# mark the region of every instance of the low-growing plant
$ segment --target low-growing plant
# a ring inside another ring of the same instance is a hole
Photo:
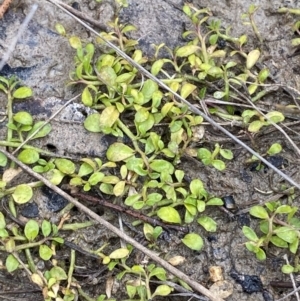
[[[250,240],[245,243],[248,250],[254,253],[259,260],[266,260],[266,254],[264,250],[267,250],[270,243],[280,248],[285,248],[294,254],[298,251],[300,234],[299,229],[299,224],[300,220],[295,215],[299,208],[288,205],[282,205],[280,201],[265,203],[265,206],[253,206],[250,210],[251,215],[261,220],[259,224],[259,228],[263,235],[264,236],[258,237],[254,230],[247,226],[243,226],[243,234]],[[286,268],[284,265],[283,271],[290,273]]]

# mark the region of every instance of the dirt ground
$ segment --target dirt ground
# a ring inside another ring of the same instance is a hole
[[[210,194],[220,197],[232,196],[236,203],[236,210],[229,214],[221,210],[212,210],[208,213],[218,224],[218,231],[209,236],[198,224],[192,225],[193,231],[199,232],[205,240],[205,247],[199,252],[193,252],[178,242],[177,233],[171,233],[171,241],[159,240],[159,247],[165,258],[180,255],[187,259],[179,268],[185,273],[208,288],[212,285],[208,273],[210,266],[220,266],[223,270],[224,277],[233,287],[233,292],[226,300],[230,301],[245,300],[276,300],[288,293],[288,289],[272,287],[270,281],[290,281],[289,277],[281,273],[280,269],[284,261],[282,256],[285,252],[271,247],[268,251],[268,260],[260,262],[244,247],[245,238],[241,232],[242,225],[249,225],[253,228],[257,227],[257,221],[248,215],[234,215],[238,210],[247,208],[253,203],[258,203],[272,197],[283,182],[281,178],[268,168],[255,173],[244,161],[251,156],[239,146],[207,124],[206,132],[201,146],[213,147],[216,142],[234,151],[235,161],[228,163],[225,171],[221,173],[187,157],[183,158],[180,166],[187,174],[189,179],[201,178]],[[39,8],[29,26],[0,75],[10,76],[14,74],[34,90],[34,99],[15,104],[14,111],[27,110],[38,119],[44,120],[63,105],[64,101],[76,95],[78,91],[74,88],[66,86],[69,78],[69,73],[73,68],[74,49],[69,46],[67,39],[57,34],[54,27],[57,22],[63,24],[69,36],[76,35],[87,41],[92,39],[91,34],[82,26],[46,1],[39,1]],[[262,64],[271,70],[274,83],[290,86],[300,92],[300,65],[299,56],[291,56],[296,50],[290,44],[293,34],[291,27],[296,20],[295,16],[288,14],[279,14],[275,11],[280,7],[300,8],[299,1],[263,0],[250,2],[259,5],[255,19],[265,43]],[[139,46],[147,56],[152,56],[154,51],[153,44],[165,43],[171,48],[183,44],[181,34],[188,24],[188,20],[181,10],[183,0],[128,0],[129,6],[119,11],[120,21],[133,24],[139,29],[131,36],[139,41]],[[55,119],[52,124],[53,130],[47,138],[39,140],[36,145],[51,150],[55,149],[58,155],[79,156],[94,156],[103,157],[110,142],[107,137],[85,131],[81,125],[89,111],[80,104],[72,104]],[[250,26],[243,25],[240,17],[242,13],[247,11],[250,1],[239,0],[221,0],[215,1],[195,0],[191,2],[197,7],[209,7],[215,18],[220,19],[224,27],[232,25],[232,36],[247,34],[249,41],[249,49],[258,44]],[[268,146],[276,142],[280,143],[285,151],[281,154],[285,160],[284,172],[293,177],[296,182],[300,183],[299,160],[293,149],[280,133],[267,129],[250,141],[248,135],[242,134],[239,138],[261,153],[265,152]],[[105,292],[105,283],[109,274],[97,260],[78,253],[75,276],[84,290],[94,297]],[[6,300],[42,300],[42,296],[30,282],[24,272],[9,274],[0,269],[0,298]],[[35,1],[31,0],[13,1],[9,10],[0,21],[0,58],[6,52],[7,46],[15,35],[22,21]],[[90,249],[97,249],[107,242],[114,248],[120,244],[120,239],[114,235],[107,232],[103,226],[99,225],[72,233],[65,233],[69,241]],[[113,0],[109,0],[98,3],[93,0],[83,0],[78,2],[82,11],[105,24],[116,15],[116,7]],[[39,214],[36,218],[49,218],[52,222],[57,221],[58,217],[49,208],[49,193],[38,192],[35,201],[39,209]],[[261,280],[262,286],[253,281],[259,287],[258,291],[251,294],[245,292],[240,284],[234,280],[236,274],[256,276]],[[271,110],[276,104],[293,104],[292,96],[280,89],[272,94],[268,104]],[[124,300],[126,296],[121,282],[116,281],[112,296],[119,300]],[[116,214],[96,209],[108,220],[117,226],[118,220]],[[73,209],[71,222],[87,220],[85,215]],[[294,142],[299,145],[299,125],[295,124],[291,136]],[[68,261],[69,248],[62,247],[58,256],[61,260]],[[170,296],[160,300],[189,300],[189,297],[180,297]],[[4,140],[6,128],[4,121],[0,125],[0,137]],[[5,112],[5,98],[0,94],[0,110]],[[136,233],[126,229],[129,235],[135,237]],[[7,254],[0,254],[0,260],[4,261]],[[295,198],[294,205],[299,205],[299,198]],[[24,292],[12,296],[12,291]],[[135,254],[133,261],[138,260],[139,254]],[[35,263],[43,268],[44,262]],[[124,216],[125,221],[133,221]],[[296,300],[295,296],[286,300]],[[72,0],[65,3],[72,4]]]

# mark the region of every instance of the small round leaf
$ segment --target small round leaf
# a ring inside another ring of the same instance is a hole
[[[113,143],[108,149],[106,154],[109,161],[117,162],[125,160],[131,157],[135,153],[133,149],[132,149],[128,146],[122,143],[116,142],[117,143]]]
[[[27,203],[32,197],[33,196],[33,192],[31,187],[29,185],[25,184],[21,184],[19,185],[18,185],[12,195],[13,198],[16,203],[21,204]]]
[[[56,166],[59,170],[65,174],[73,174],[75,171],[75,164],[71,161],[67,159],[56,159],[55,162]]]
[[[32,92],[31,88],[27,87],[22,87],[18,88],[15,92],[14,90],[13,97],[16,98],[21,99],[26,98],[32,96]]]
[[[26,164],[32,164],[36,163],[39,159],[39,154],[36,150],[32,149],[25,149],[18,155],[18,159],[22,162]]]
[[[44,260],[48,260],[52,257],[53,253],[53,251],[46,245],[40,245],[39,250],[39,256]]]
[[[269,217],[267,211],[261,206],[253,206],[250,210],[250,214],[255,217],[262,219],[267,219]]]
[[[177,210],[172,207],[166,206],[168,207],[161,207],[157,212],[157,216],[161,219],[166,222],[172,223],[176,223],[180,224],[181,223],[181,219],[179,214]]]
[[[21,111],[21,112],[16,113],[13,117],[14,120],[19,123],[23,125],[32,125],[33,121],[33,119],[31,115],[27,112],[25,112]]]
[[[18,260],[11,254],[9,255],[8,256],[6,260],[5,266],[6,266],[8,272],[10,273],[14,271],[18,268],[19,264]]]
[[[34,220],[29,220],[26,224],[24,228],[24,233],[26,237],[28,240],[33,241],[37,236],[39,232],[39,227],[38,223]]]
[[[109,256],[110,259],[121,259],[127,257],[129,253],[129,250],[125,248],[122,248],[118,249],[112,252]]]
[[[189,233],[191,234],[187,234],[182,240],[183,243],[188,247],[193,250],[194,250],[198,251],[202,249],[203,245],[204,245],[203,240],[198,234],[194,233]]]

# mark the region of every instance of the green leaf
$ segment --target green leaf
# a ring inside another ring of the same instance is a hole
[[[113,191],[114,195],[116,196],[120,196],[124,193],[126,182],[127,181],[120,181],[114,186]]]
[[[162,172],[164,171],[170,174],[173,174],[174,172],[174,165],[169,162],[165,160],[161,159],[155,159],[157,160],[153,160],[150,164],[150,168],[155,171],[158,172]]]
[[[92,167],[89,163],[85,162],[80,166],[78,174],[79,177],[83,177],[93,172],[94,170],[93,165]]]
[[[269,69],[265,68],[261,70],[258,75],[258,79],[260,83],[262,83],[267,79],[270,74],[270,73]]]
[[[4,239],[9,237],[9,234],[6,229],[0,229],[0,238]]]
[[[255,217],[262,219],[268,219],[269,217],[267,212],[264,207],[260,206],[253,206],[250,210],[250,214]]]
[[[289,227],[283,226],[278,228],[273,232],[278,236],[278,237],[289,243],[292,243],[298,238],[297,231],[294,230]]]
[[[185,83],[182,87],[180,93],[181,97],[186,99],[186,98],[198,87],[194,85],[189,83]]]
[[[27,87],[22,87],[18,88],[18,89],[14,91],[13,96],[13,97],[18,99],[22,99],[32,96],[32,92],[31,88]]]
[[[177,210],[172,207],[166,206],[168,207],[161,207],[157,212],[157,216],[164,221],[170,223],[176,223],[180,224],[181,223],[181,219],[179,214]]]
[[[194,233],[192,233],[185,235],[185,236],[182,240],[183,243],[188,247],[193,250],[200,251],[204,245],[203,240],[198,234]]]
[[[200,148],[197,153],[197,157],[202,160],[202,161],[204,165],[208,165],[211,164],[212,160],[211,158],[212,154],[211,153],[208,149],[204,148]]]
[[[243,233],[246,237],[248,239],[251,241],[255,242],[258,241],[258,238],[256,234],[251,228],[247,226],[243,226],[242,231]]]
[[[158,278],[159,280],[164,281],[166,280],[166,272],[163,268],[159,267],[154,267],[153,263],[151,266],[154,268],[150,269],[148,265],[148,270],[151,270],[151,273],[149,275],[150,278],[154,276]]]
[[[224,158],[228,160],[232,160],[233,158],[233,154],[231,150],[227,149],[222,149],[221,147],[220,151],[220,155]]]
[[[51,182],[51,183],[55,185],[59,185],[65,176],[65,174],[59,170],[57,169],[53,169],[48,172],[47,173],[47,177]]]
[[[32,197],[33,196],[33,192],[31,187],[29,185],[25,184],[21,184],[19,185],[18,185],[12,195],[13,198],[16,203],[21,204],[27,203]]]
[[[200,47],[195,45],[187,45],[183,46],[177,49],[176,54],[176,56],[181,57],[186,57],[194,53],[198,50],[200,49]]]
[[[51,223],[49,221],[45,220],[43,220],[41,228],[42,230],[43,236],[46,237],[50,235],[52,228]]]
[[[134,155],[135,151],[128,146],[122,143],[117,142],[110,145],[110,146],[107,151],[106,155],[108,160],[114,162],[119,162],[127,159]]]
[[[104,178],[105,174],[101,172],[96,172],[94,173],[90,176],[88,180],[89,184],[93,186],[97,184]]]
[[[22,162],[26,164],[32,164],[36,163],[39,159],[39,154],[36,150],[32,149],[26,149],[22,151],[21,152],[18,156],[18,159]]]
[[[49,273],[51,278],[55,278],[58,281],[62,280],[66,280],[67,278],[67,276],[65,272],[61,267],[56,266],[52,268]]]
[[[268,151],[266,152],[270,155],[274,155],[280,153],[282,151],[282,147],[279,143],[276,143],[272,144]]]
[[[137,287],[135,286],[131,286],[133,285],[126,284],[126,291],[130,299],[133,299],[137,291]],[[106,297],[105,295],[101,301],[104,301]],[[98,301],[98,299],[96,300]]]
[[[16,243],[15,245],[15,240],[13,238],[9,238],[6,242],[5,240],[5,248],[6,252],[11,253],[14,251],[15,251]]]
[[[247,69],[251,69],[256,63],[258,60],[260,56],[260,51],[257,49],[250,51],[248,55],[247,56],[246,65]]]
[[[140,200],[142,196],[140,195],[142,194],[133,194],[135,195],[128,196],[125,200],[125,205],[129,206],[133,206],[133,204]]]
[[[2,212],[0,210],[0,229],[4,229],[6,225],[6,221],[4,216]]]
[[[62,24],[58,23],[55,24],[55,29],[59,35],[66,36],[66,32],[64,26]]]
[[[85,119],[84,124],[85,129],[91,132],[100,132],[102,131],[102,127],[100,125],[100,115],[99,113],[95,113],[90,115]]]
[[[256,121],[251,122],[248,128],[248,131],[251,132],[258,132],[261,128],[262,127],[266,124],[265,123],[259,120],[254,120]]]
[[[66,159],[57,159],[54,161],[56,166],[62,173],[71,175],[72,174],[74,173],[76,168],[74,163],[70,160]]]
[[[284,265],[283,265],[281,269],[282,273],[289,274],[294,272],[294,267],[288,264]]]
[[[225,170],[226,166],[224,162],[220,160],[213,160],[212,163],[213,167],[220,171],[221,171]]]
[[[29,139],[31,140],[44,137],[49,134],[52,128],[50,124],[46,124],[31,138]],[[34,132],[44,124],[44,121],[39,121],[35,123],[29,132],[28,131],[27,137],[31,136],[33,132]]]
[[[266,259],[266,255],[263,249],[259,248],[258,247],[258,251],[256,253],[256,258],[261,261],[262,261]]]
[[[155,296],[168,296],[173,290],[174,289],[167,285],[159,285],[156,289],[153,295],[152,294],[152,299]]]
[[[277,236],[272,236],[270,239],[271,243],[272,243],[276,246],[282,248],[288,248],[288,243],[282,239]]]
[[[81,96],[81,100],[84,105],[88,107],[91,107],[93,104],[93,97],[90,91],[89,86],[86,86],[83,91]]]
[[[215,221],[211,218],[207,216],[203,216],[198,219],[197,220],[198,223],[206,229],[204,230],[211,232],[215,232],[217,228],[217,225]]]
[[[39,256],[44,260],[48,260],[52,257],[53,253],[53,251],[46,245],[42,244],[41,246],[40,244],[39,251]]]
[[[37,236],[39,232],[39,227],[38,223],[34,220],[29,220],[26,224],[24,228],[24,233],[26,237],[29,241],[33,241]]]
[[[129,253],[129,250],[125,248],[119,248],[121,249],[114,250],[109,256],[109,258],[114,259],[121,259],[127,257]]]
[[[146,203],[148,206],[152,206],[154,205],[160,201],[161,201],[163,197],[162,194],[156,193],[151,193],[147,195],[147,198]]]
[[[287,214],[293,211],[292,207],[287,205],[282,205],[278,207],[275,211],[276,214]]]
[[[181,183],[184,177],[184,173],[185,174],[183,170],[175,170],[175,176],[178,182]]]
[[[6,258],[6,262],[5,265],[7,269],[8,272],[10,273],[14,271],[19,267],[19,263],[17,259],[11,254]]]
[[[164,59],[160,59],[156,61],[155,61],[152,66],[151,69],[151,73],[155,76],[159,73],[162,68],[164,64]]]
[[[215,198],[208,199],[210,200],[206,202],[207,207],[208,205],[213,206],[222,206],[224,203],[222,199],[214,197]]]
[[[201,198],[203,194],[204,187],[203,182],[199,179],[195,179],[193,180],[192,180],[189,186],[191,192],[194,197],[196,197]]]
[[[157,91],[158,89],[158,84],[153,81],[149,79],[147,80],[146,80],[141,91],[144,97],[144,101],[143,104],[147,103],[152,97],[153,93]]]
[[[75,36],[69,38],[69,42],[72,48],[77,49],[82,47],[81,41],[79,37]]]
[[[99,123],[100,127],[112,127],[118,119],[119,117],[119,112],[115,106],[108,106],[101,112]]]
[[[273,111],[271,112],[270,112],[266,114],[266,118],[271,120],[272,122],[277,123],[284,121],[285,117],[284,116],[281,112]]]
[[[1,167],[5,167],[7,164],[7,158],[4,154],[0,152],[0,165]]]
[[[111,184],[103,183],[102,183],[99,188],[101,192],[102,192],[109,195],[113,195],[113,186]]]
[[[22,111],[17,113],[13,116],[13,118],[14,120],[19,123],[23,125],[32,125],[33,123],[33,119],[31,115],[27,112]]]
[[[291,253],[296,254],[296,253],[298,250],[299,243],[299,239],[296,239],[295,241],[290,244],[289,245],[289,249]]]

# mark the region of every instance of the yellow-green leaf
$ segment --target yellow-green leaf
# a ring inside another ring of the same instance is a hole
[[[157,212],[157,216],[164,221],[170,223],[176,223],[180,224],[181,223],[181,219],[179,214],[177,210],[172,207],[166,206],[168,207],[161,207]]]
[[[180,93],[181,97],[186,98],[197,88],[195,85],[189,83],[185,83],[182,87]]]
[[[116,142],[117,143],[113,143],[108,149],[106,154],[109,161],[117,162],[125,160],[129,158],[134,155],[135,151],[128,146],[122,143]]]
[[[186,57],[194,53],[198,50],[200,49],[200,47],[195,45],[188,45],[181,47],[177,49],[176,54],[176,56],[181,57]]]
[[[247,69],[251,69],[256,63],[258,60],[260,56],[260,51],[257,49],[250,51],[248,55],[247,56],[246,65]]]

